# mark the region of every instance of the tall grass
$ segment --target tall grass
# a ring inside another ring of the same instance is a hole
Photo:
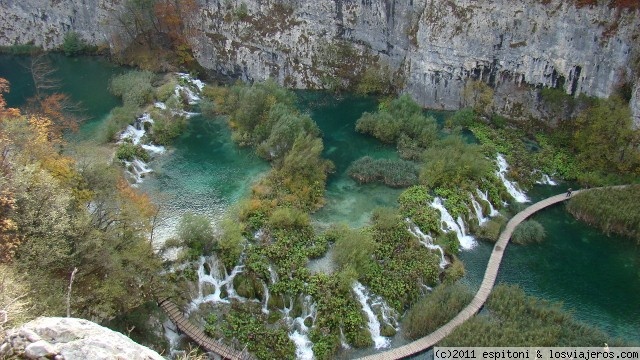
[[[625,188],[607,189],[597,189],[581,193],[576,195],[568,202],[567,209],[576,218],[589,224],[597,227],[607,234],[613,233],[634,238],[640,245],[640,185],[631,185]]]
[[[526,295],[521,288],[511,285],[498,285],[493,290],[485,306],[486,311],[461,325],[438,345],[443,346],[555,346],[602,346],[605,342],[612,346],[625,346],[620,340],[615,340],[599,330],[577,321],[568,313],[562,310],[560,304],[542,300]]]
[[[360,183],[380,182],[390,187],[399,188],[414,185],[418,182],[418,176],[416,166],[411,162],[402,160],[380,159],[374,159],[368,156],[365,156],[353,162],[348,169],[349,176]]]
[[[448,285],[443,284],[439,286],[431,293],[416,303],[408,312],[403,321],[402,328],[404,329],[406,337],[413,340],[429,334],[455,317],[472,299],[473,295],[467,288],[460,284]]]

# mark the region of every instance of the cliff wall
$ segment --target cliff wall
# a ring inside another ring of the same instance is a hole
[[[518,114],[518,109],[536,109],[537,95],[528,85],[562,88],[567,94],[607,97],[624,81],[635,85],[632,107],[640,124],[640,103],[638,92],[640,12],[610,7],[603,0],[599,6],[577,8],[572,1],[562,0],[275,0],[199,0],[201,9],[188,21],[192,29],[191,41],[197,60],[207,69],[247,80],[260,80],[272,77],[289,86],[300,88],[325,87],[334,75],[365,72],[367,68],[390,69],[390,77],[403,80],[401,87],[428,108],[455,109],[465,105],[468,98],[463,89],[468,79],[479,79],[494,87],[496,108]],[[75,30],[88,42],[106,44],[118,48],[126,39],[117,20],[122,2],[117,0],[24,1],[0,0],[0,45],[31,42],[49,48],[60,46],[66,31]]]

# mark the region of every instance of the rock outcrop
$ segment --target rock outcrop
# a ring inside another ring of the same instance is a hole
[[[306,88],[325,86],[327,79],[343,70],[363,71],[368,67],[390,67],[393,79],[404,79],[403,88],[422,104],[431,108],[454,109],[466,105],[465,85],[468,79],[481,80],[494,88],[497,109],[517,114],[519,109],[534,110],[538,95],[528,85],[559,88],[571,95],[583,94],[607,98],[621,83],[637,84],[640,70],[640,11],[611,7],[608,0],[601,0],[597,6],[576,7],[573,1],[555,0],[361,0],[200,0],[198,14],[187,20],[193,29],[190,39],[197,59],[205,68],[247,80],[261,80],[271,77],[291,87]],[[107,43],[114,49],[121,48],[127,37],[119,24],[122,2],[114,0],[79,0],[43,2],[34,0],[5,0],[0,2],[0,45],[31,42],[49,48],[60,46],[67,30],[74,30],[92,44]],[[640,104],[636,89],[633,107],[636,118],[640,122]]]
[[[165,360],[156,352],[136,343],[127,337],[121,334],[87,320],[73,318],[41,317],[30,322],[17,329],[9,330],[0,344],[0,358],[9,358],[13,356],[20,358],[35,359],[46,358],[60,360],[83,360],[87,359],[98,360],[126,359],[131,360]]]

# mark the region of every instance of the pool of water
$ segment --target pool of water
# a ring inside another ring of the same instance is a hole
[[[571,311],[577,319],[598,327],[614,337],[620,337],[640,345],[640,249],[633,240],[617,236],[606,236],[596,229],[574,219],[565,209],[565,204],[558,204],[534,214],[531,218],[543,224],[548,236],[542,244],[525,245],[509,244],[504,255],[497,281],[521,286],[527,294],[553,301],[561,302],[564,309]],[[476,249],[460,254],[468,272],[466,281],[476,289],[480,284],[493,244],[480,242]],[[563,192],[565,187],[537,186],[528,193],[536,201],[548,196]]]

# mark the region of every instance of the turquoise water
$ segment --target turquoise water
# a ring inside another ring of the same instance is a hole
[[[509,243],[502,262],[497,281],[521,286],[527,294],[562,303],[563,308],[572,312],[577,319],[598,327],[614,337],[619,337],[640,344],[640,249],[633,240],[617,236],[606,236],[595,229],[575,220],[565,209],[565,205],[559,204],[535,214],[532,218],[544,225],[548,237],[543,243],[523,246]],[[462,253],[461,257],[468,271],[467,281],[475,287],[479,286],[493,245],[481,242],[474,250]],[[534,201],[565,191],[562,187],[538,186],[529,193]]]
[[[398,196],[402,190],[389,188],[378,184],[359,185],[347,175],[347,168],[355,160],[364,156],[370,156],[374,158],[399,158],[394,147],[385,145],[369,136],[355,132],[355,123],[364,111],[374,112],[378,106],[375,98],[366,97],[345,96],[338,98],[327,92],[298,92],[300,100],[300,108],[304,111],[309,113],[319,126],[323,134],[324,150],[323,155],[335,163],[335,172],[329,176],[326,191],[326,205],[314,215],[314,219],[324,225],[331,223],[344,222],[353,227],[359,227],[365,225],[369,219],[372,211],[377,207],[396,206]]]
[[[209,216],[216,223],[231,205],[247,195],[247,191],[258,176],[269,168],[268,163],[256,157],[251,149],[239,147],[231,141],[229,128],[224,121],[197,116],[190,119],[186,132],[178,138],[167,154],[160,156],[149,164],[156,171],[140,185],[140,189],[151,193],[160,207],[161,222],[158,229],[159,239],[171,236],[180,217],[188,211]]]
[[[564,303],[565,308],[571,309],[577,318],[603,329],[613,336],[620,336],[640,343],[640,250],[631,240],[614,237],[607,237],[596,230],[574,220],[560,205],[543,211],[533,217],[544,225],[549,235],[543,244],[525,246],[509,245],[497,281],[519,284],[529,294]],[[252,182],[269,168],[268,164],[253,155],[251,150],[238,148],[230,139],[229,131],[223,122],[194,116],[186,131],[169,151],[149,164],[157,171],[143,182],[141,189],[150,192],[160,205],[165,219],[159,230],[167,237],[181,213],[188,211],[204,213],[216,220],[233,204],[247,194]],[[337,98],[330,94],[315,92],[299,92],[301,109],[310,113],[324,133],[325,156],[336,163],[336,172],[330,176],[327,188],[327,205],[313,216],[317,223],[324,224],[342,220],[355,227],[366,223],[371,212],[376,206],[394,206],[400,191],[377,185],[359,186],[346,176],[346,169],[352,161],[364,155],[392,158],[396,157],[395,149],[354,131],[355,122],[363,111],[375,111],[376,99],[348,96]],[[77,100],[82,100],[92,119],[82,127],[81,133],[90,137],[109,110],[119,102],[107,92],[108,79],[113,75],[126,70],[114,66],[99,58],[69,58],[54,56],[64,88]],[[18,65],[24,58],[0,56],[0,76],[12,81],[12,92],[7,96],[10,106],[18,106],[33,92],[27,71]],[[461,254],[467,269],[467,282],[477,285],[481,280],[492,245],[480,242],[477,247]],[[538,186],[529,195],[535,200],[564,190],[560,187]]]
[[[62,92],[70,95],[74,102],[80,102],[80,107],[84,110],[80,113],[88,118],[83,124],[78,134],[72,135],[78,139],[90,139],[95,133],[96,127],[101,123],[112,108],[120,104],[119,100],[108,91],[109,81],[112,77],[127,70],[109,62],[105,57],[78,57],[70,58],[60,54],[48,54],[47,58],[56,70],[53,76],[60,81],[60,89],[56,92]],[[30,58],[5,55],[0,55],[0,76],[10,81],[11,85],[10,93],[4,96],[10,107],[21,107],[29,97],[33,96],[35,91],[29,68],[31,63]]]

